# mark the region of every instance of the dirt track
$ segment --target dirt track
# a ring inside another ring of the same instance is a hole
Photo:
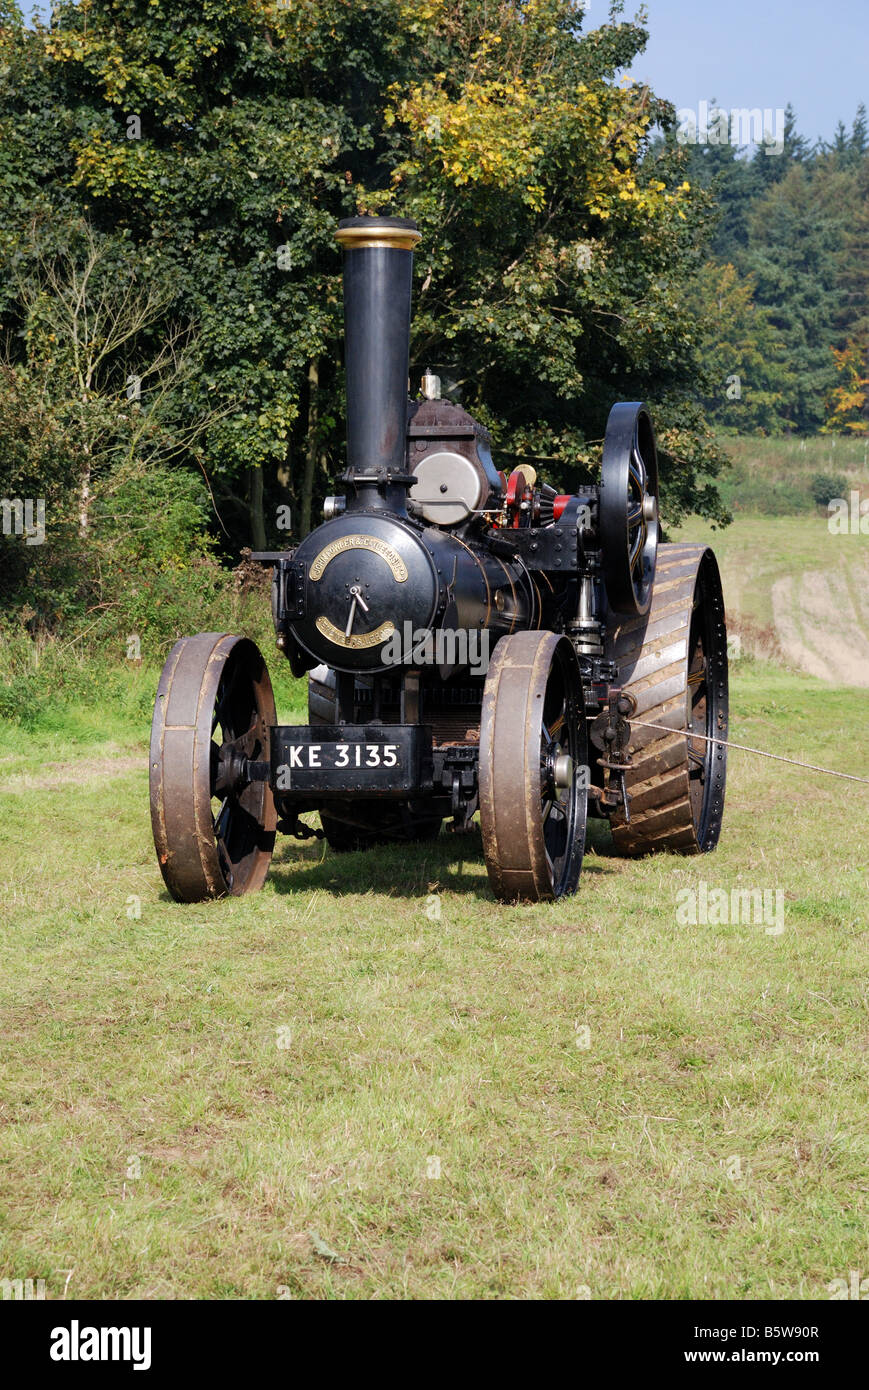
[[[831,572],[813,571],[777,580],[771,587],[774,625],[781,646],[790,662],[811,674],[835,683],[869,687],[869,640],[866,635],[869,622],[869,574],[862,588],[849,581],[850,575],[840,570]]]
[[[778,661],[834,684],[869,688],[869,534],[831,534],[824,516],[812,514],[776,517],[737,514],[731,526],[717,532],[692,519],[678,534],[679,540],[704,541],[714,548],[722,571],[729,632],[740,638],[744,649],[762,659]]]

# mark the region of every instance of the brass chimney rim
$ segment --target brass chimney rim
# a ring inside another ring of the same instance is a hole
[[[335,234],[336,240],[346,249],[355,249],[375,247],[412,250],[421,239],[421,234],[417,229],[404,226],[394,226],[384,225],[368,227],[356,225],[347,227],[339,227]]]

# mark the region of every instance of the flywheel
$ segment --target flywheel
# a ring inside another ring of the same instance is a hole
[[[612,407],[608,419],[603,448],[599,501],[602,568],[610,608],[616,613],[633,616],[648,612],[654,585],[659,528],[658,517],[658,473],[655,435],[648,409],[640,402],[619,402]]]

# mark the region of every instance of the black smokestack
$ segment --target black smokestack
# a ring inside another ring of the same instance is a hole
[[[336,236],[344,249],[344,302],[348,473],[359,475],[405,474],[405,462],[409,343],[413,248],[421,238],[413,220],[365,216],[341,220]]]

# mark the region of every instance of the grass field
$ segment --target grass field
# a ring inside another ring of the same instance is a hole
[[[564,904],[500,907],[491,899],[477,834],[401,851],[334,856],[322,844],[281,841],[264,891],[250,898],[185,908],[169,901],[153,857],[147,799],[147,735],[157,669],[108,668],[101,683],[74,647],[21,684],[28,727],[0,722],[0,1014],[5,1022],[0,1078],[0,1279],[45,1279],[47,1297],[825,1299],[832,1280],[868,1275],[866,1081],[867,787],[733,752],[723,838],[714,856],[625,862],[611,856],[605,827],[595,826],[579,895]],[[723,533],[690,518],[678,538],[711,541],[722,563],[729,622],[748,652],[771,651],[791,668],[743,658],[733,666],[733,739],[867,778],[869,537],[832,535],[810,497],[814,473],[835,473],[869,495],[865,441],[727,440],[735,465],[725,489],[737,520]],[[685,892],[714,898],[715,890],[781,893],[774,918],[685,922]],[[283,720],[304,719],[303,691],[270,656]],[[52,671],[64,679],[63,703],[45,691]]]
[[[866,1099],[866,817],[869,789],[734,752],[722,845],[712,857],[625,862],[610,857],[601,827],[575,899],[557,905],[501,907],[491,899],[476,835],[412,849],[341,857],[283,840],[264,891],[249,898],[187,908],[168,901],[153,857],[147,803],[146,725],[95,707],[68,711],[28,732],[0,725],[0,1008],[4,1022],[0,1108],[0,1278],[45,1278],[47,1297],[282,1297],[827,1298],[829,1282],[868,1269]],[[733,738],[867,777],[865,694],[743,661],[736,670]],[[784,931],[758,924],[680,925],[677,893],[700,886],[781,890]],[[154,684],[157,672],[129,673],[139,693]]]
[[[717,531],[696,518],[689,518],[672,538],[713,544],[721,566],[730,629],[740,636],[746,650],[835,684],[869,686],[869,535],[859,530],[860,515],[848,516],[848,534],[831,533],[829,511],[813,502],[812,480],[820,474],[838,479],[850,511],[856,501],[869,499],[869,440],[831,436],[817,438],[728,436],[718,440],[731,459],[731,468],[717,482],[735,520],[731,526]]]
[[[708,543],[714,548],[721,567],[729,627],[743,636],[747,649],[765,655],[775,654],[792,667],[835,683],[869,686],[869,534],[831,534],[824,514],[780,516],[739,514],[728,528],[717,530],[692,517],[674,535],[674,539]]]
[[[721,436],[719,442],[731,459],[732,468],[717,480],[723,497],[736,516],[747,512],[771,515],[812,514],[817,509],[812,494],[812,480],[817,474],[843,478],[848,488],[860,489],[864,496],[869,495],[869,440],[832,435],[804,439],[792,437]]]

